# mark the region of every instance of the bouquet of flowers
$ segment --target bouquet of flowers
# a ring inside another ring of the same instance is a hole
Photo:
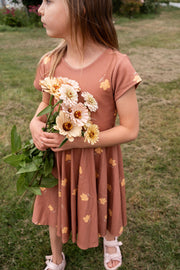
[[[99,140],[99,131],[98,126],[92,123],[91,118],[91,112],[95,112],[98,108],[98,104],[92,95],[87,92],[81,92],[78,82],[63,77],[53,78],[47,77],[43,80],[39,80],[42,90],[50,94],[49,105],[36,116],[47,115],[46,125],[43,132],[50,132],[57,133],[64,135],[64,139],[59,147],[61,147],[68,140],[73,143],[75,137],[79,137],[83,136],[85,141],[93,145]],[[17,133],[16,126],[14,126],[11,131],[11,154],[5,157],[4,156],[4,161],[17,169],[16,174],[20,176],[17,181],[17,193],[23,196],[28,190],[37,195],[41,195],[41,187],[52,187],[57,185],[57,179],[51,174],[54,163],[54,153],[50,148],[45,151],[41,151],[37,149],[32,140],[28,141],[22,147],[20,135]],[[78,101],[80,93],[84,101],[83,103]]]

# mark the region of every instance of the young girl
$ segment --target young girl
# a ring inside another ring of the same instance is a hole
[[[86,249],[98,246],[98,239],[101,235],[104,240],[104,265],[106,269],[117,269],[121,264],[120,242],[116,239],[122,234],[126,221],[125,184],[120,144],[133,140],[138,136],[138,108],[135,89],[141,80],[129,61],[127,56],[118,52],[118,41],[112,21],[112,0],[43,0],[39,10],[42,22],[48,36],[55,38],[63,38],[64,42],[54,50],[43,56],[39,64],[34,84],[38,90],[42,90],[38,82],[48,76],[53,77],[65,77],[78,82],[82,91],[91,93],[98,102],[98,110],[92,114],[92,121],[99,126],[99,141],[94,145],[84,142],[84,137],[78,137],[72,142],[67,141],[60,149],[59,145],[65,137],[59,134],[42,132],[42,128],[45,126],[46,116],[36,117],[38,113],[49,104],[49,93],[42,92],[42,100],[30,124],[30,128],[34,142],[37,148],[43,151],[50,147],[55,153],[56,163],[52,173],[58,180],[58,186],[51,188],[42,188],[42,195],[36,197],[33,216],[33,223],[40,225],[49,225],[49,228],[52,256],[46,257],[46,270],[64,270],[66,265],[65,256],[62,250],[62,244],[67,242],[71,232],[73,241],[82,249]],[[119,116],[120,125],[115,127],[115,123],[117,112]]]

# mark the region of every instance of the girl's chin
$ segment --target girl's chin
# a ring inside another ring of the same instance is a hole
[[[59,35],[50,31],[46,28],[46,33],[49,37],[56,38],[64,38]]]

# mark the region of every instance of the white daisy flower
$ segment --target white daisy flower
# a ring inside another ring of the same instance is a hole
[[[82,126],[88,122],[89,118],[89,112],[85,105],[81,103],[79,103],[77,104],[71,108],[72,110],[71,114],[70,115],[70,116],[74,123],[80,126]]]
[[[85,141],[84,139],[85,143],[87,140],[89,144],[90,142],[92,145],[96,143],[99,139],[99,130],[97,125],[93,124],[91,126],[90,124],[87,128],[86,132],[84,133]]]
[[[62,111],[60,111],[60,112],[56,119],[56,126],[54,126],[54,129],[59,131],[59,134],[66,136],[68,139],[68,140],[72,142],[74,139],[74,137],[80,137],[81,135],[81,127],[78,126],[74,124],[74,122],[70,119],[69,115],[68,115]]]
[[[65,77],[59,77],[60,80],[63,80],[63,84],[66,84],[72,86],[77,92],[81,91],[79,84],[77,81],[69,79]]]
[[[88,107],[88,108],[91,112],[95,112],[98,108],[98,104],[94,97],[90,93],[86,92],[84,92],[81,94],[85,101],[84,105]]]
[[[67,84],[63,84],[59,90],[61,95],[61,98],[66,105],[74,105],[76,104],[78,100],[78,96],[77,92],[72,86]]]
[[[64,103],[62,103],[61,106],[63,112],[70,115],[72,112],[72,105]]]
[[[61,80],[57,78],[53,78],[47,77],[43,80],[42,81],[41,79],[39,84],[41,85],[43,91],[47,92],[52,95],[56,97],[56,99],[60,99],[60,95],[59,88],[60,88],[62,84],[62,80]]]

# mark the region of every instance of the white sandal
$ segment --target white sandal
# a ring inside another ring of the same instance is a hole
[[[46,265],[47,265],[45,269],[43,270],[64,270],[66,265],[66,262],[64,253],[62,251],[62,263],[58,265],[52,262],[52,255],[44,257],[46,258]]]
[[[106,270],[115,270],[119,268],[121,266],[122,262],[122,257],[121,252],[119,246],[123,245],[122,244],[122,242],[118,241],[117,242],[117,237],[115,237],[115,240],[109,241],[106,240],[104,236],[103,240],[105,241],[103,241],[104,247],[104,266]],[[117,266],[111,268],[106,265],[112,260],[115,260],[120,262],[116,265]],[[114,253],[110,254],[106,252],[106,247],[112,247],[116,248],[116,253]]]

